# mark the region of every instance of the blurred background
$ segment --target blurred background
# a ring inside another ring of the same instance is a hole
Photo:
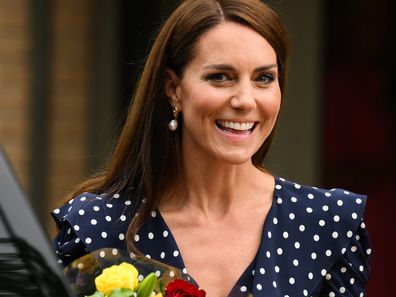
[[[157,28],[179,1],[171,0],[149,0],[143,1],[121,0],[0,0],[0,141],[12,162],[23,187],[29,196],[37,214],[52,237],[54,230],[49,214],[76,185],[103,165],[123,123],[134,85]],[[390,218],[395,215],[396,205],[394,192],[396,173],[395,126],[396,116],[395,35],[394,0],[298,0],[266,1],[280,13],[290,31],[292,46],[288,84],[276,140],[266,165],[276,174],[298,182],[325,187],[339,187],[369,195],[366,218],[373,244],[372,278],[369,287],[369,296],[396,296],[392,273],[395,266],[395,222]]]

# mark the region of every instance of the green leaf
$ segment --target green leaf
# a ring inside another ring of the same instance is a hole
[[[105,297],[103,293],[98,291],[97,291],[91,295],[86,296],[88,295],[84,296],[86,297]]]
[[[118,288],[120,289],[115,289],[111,291],[111,293],[107,296],[110,297],[128,297],[133,296],[133,290],[126,288]]]
[[[147,297],[151,296],[157,282],[157,278],[155,274],[156,273],[151,273],[147,275],[139,285],[137,289],[137,297]]]

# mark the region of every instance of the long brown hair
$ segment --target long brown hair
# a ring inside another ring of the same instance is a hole
[[[162,195],[176,189],[177,185],[181,180],[182,163],[181,146],[181,138],[182,122],[177,131],[170,132],[167,126],[172,114],[170,105],[164,91],[165,68],[171,68],[180,78],[186,66],[194,57],[194,48],[200,36],[220,23],[228,21],[239,23],[248,26],[261,35],[268,41],[275,51],[277,56],[280,89],[283,95],[286,77],[286,63],[288,52],[288,39],[286,31],[278,16],[271,8],[257,0],[187,0],[182,2],[163,25],[156,38],[147,59],[142,73],[136,88],[126,121],[108,165],[102,172],[81,184],[71,196],[84,192],[105,193],[127,192],[133,188],[139,191],[141,196],[145,198],[145,203],[136,202],[139,208],[139,213],[130,225],[127,234],[127,242],[130,250],[137,252],[133,244],[133,238],[138,229],[158,205]],[[253,165],[262,168],[262,164],[271,144],[274,132],[273,130],[264,143],[252,158]]]

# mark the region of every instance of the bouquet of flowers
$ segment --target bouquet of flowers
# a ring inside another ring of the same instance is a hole
[[[77,296],[82,297],[149,297],[153,296],[158,297],[205,297],[206,293],[189,282],[189,278],[176,268],[142,256],[138,256],[118,249],[106,248],[108,249],[101,249],[77,259],[65,268],[65,274]]]

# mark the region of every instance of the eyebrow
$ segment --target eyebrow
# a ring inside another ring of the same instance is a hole
[[[234,71],[237,69],[233,66],[228,64],[211,64],[206,66],[205,65],[204,69],[210,69],[221,70]],[[261,66],[254,69],[255,72],[265,71],[273,68],[277,68],[279,66],[276,64],[269,64],[267,65]]]

